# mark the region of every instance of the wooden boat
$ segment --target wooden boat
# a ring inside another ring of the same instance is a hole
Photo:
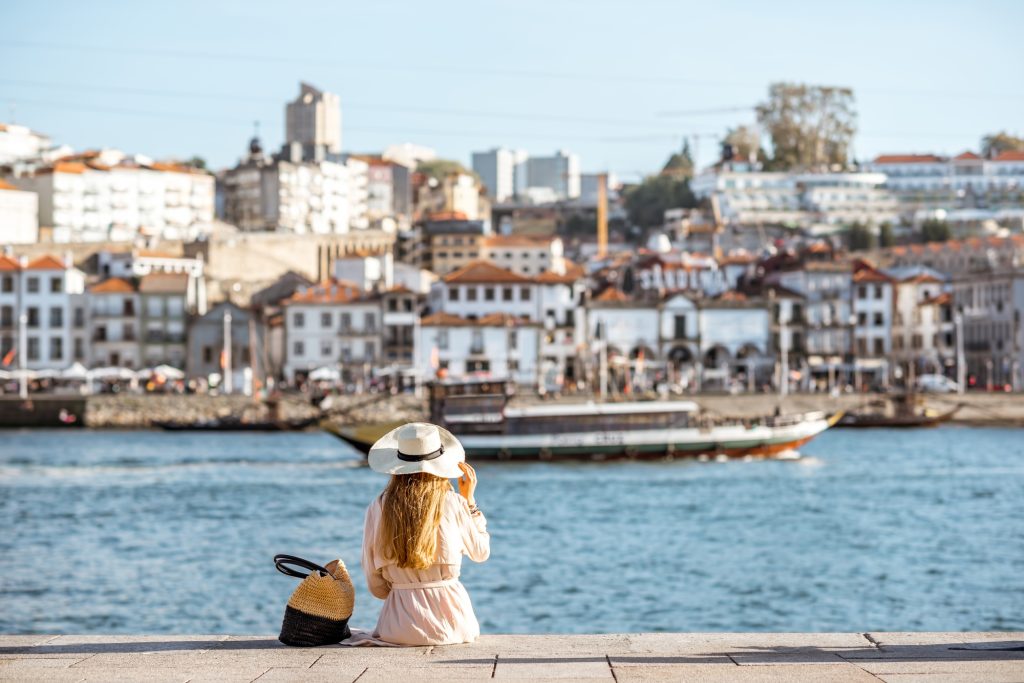
[[[687,401],[637,401],[614,403],[554,403],[525,406],[507,406],[511,391],[505,382],[483,381],[475,382],[440,382],[430,385],[431,421],[447,428],[459,437],[470,459],[519,460],[645,458],[704,456],[751,457],[767,458],[794,451],[838,421],[840,413],[830,415],[822,411],[746,419],[714,418],[701,412],[697,404]],[[402,423],[394,422],[355,426],[341,426],[327,422],[322,427],[364,453],[382,435]]]
[[[855,428],[901,428],[934,427],[951,420],[964,405],[960,402],[948,410],[940,411],[926,406],[920,396],[912,391],[892,397],[870,401],[863,406],[846,412],[838,422],[836,427]]]
[[[168,421],[157,420],[152,422],[153,425],[168,431],[258,431],[262,432],[285,431],[299,431],[309,428],[319,421],[320,417],[286,420],[272,420],[246,421],[236,417],[226,417],[190,422]]]

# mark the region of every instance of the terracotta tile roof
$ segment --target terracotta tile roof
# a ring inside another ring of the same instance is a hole
[[[465,213],[457,211],[439,211],[435,212],[427,212],[425,216],[425,220],[432,222],[457,221],[465,221],[469,219]]]
[[[982,158],[977,154],[970,151],[966,151],[954,157],[954,161],[979,160]]]
[[[155,162],[149,167],[152,170],[167,172],[183,173],[197,175],[210,175],[207,171],[175,162]]]
[[[430,327],[490,327],[535,326],[539,324],[526,318],[520,318],[504,313],[493,313],[478,319],[469,319],[445,312],[439,312],[426,316],[421,320],[420,325]]]
[[[1017,162],[1024,162],[1024,150],[1008,150],[1000,153],[994,157],[993,161],[1002,162],[1016,161]]]
[[[489,261],[483,260],[475,260],[443,277],[443,282],[457,284],[492,283],[530,283],[532,279],[509,270],[504,269]]]
[[[926,273],[919,273],[919,274],[906,278],[900,281],[902,283],[911,283],[915,284],[928,283],[941,283],[942,281],[935,277]]]
[[[172,259],[183,258],[185,257],[170,253],[156,250],[141,249],[135,252],[136,256],[147,258],[163,258]]]
[[[89,288],[89,292],[96,294],[119,293],[133,293],[136,291],[134,285],[130,282],[122,278],[113,277],[94,285]]]
[[[732,254],[725,256],[718,260],[718,266],[733,265],[747,265],[755,262],[758,260],[756,255],[747,253],[745,254]]]
[[[483,239],[481,244],[491,247],[549,247],[558,238],[551,236],[511,235],[492,235]]]
[[[3,254],[0,254],[0,271],[17,271],[21,269],[21,266],[18,260]]]
[[[741,292],[734,290],[728,290],[714,298],[719,301],[735,301],[740,302],[749,300],[747,296]]]
[[[876,282],[892,282],[893,278],[880,271],[870,267],[865,267],[856,271],[853,276],[853,282],[857,283]]]
[[[932,304],[939,305],[943,305],[952,303],[952,296],[950,293],[946,292],[920,302],[920,305],[928,305]]]
[[[138,291],[145,293],[164,293],[183,294],[187,291],[189,276],[184,273],[152,273],[143,277],[139,282]]]
[[[570,284],[577,281],[586,275],[583,267],[567,259],[564,259],[565,266],[565,270],[564,274],[559,274],[552,271],[546,271],[535,277],[535,281],[541,284]]]
[[[356,283],[344,280],[332,279],[297,292],[281,303],[285,305],[294,304],[337,304],[350,303],[364,298],[364,293]]]
[[[608,287],[597,296],[593,301],[602,302],[627,302],[633,300],[621,290],[615,287]]]
[[[943,159],[938,156],[930,154],[894,154],[890,155],[880,155],[875,158],[874,163],[878,164],[895,163],[942,163]]]
[[[44,255],[32,260],[26,265],[26,270],[66,270],[66,265],[62,260],[52,255]]]
[[[0,190],[18,190],[19,188],[7,182],[0,178]]]

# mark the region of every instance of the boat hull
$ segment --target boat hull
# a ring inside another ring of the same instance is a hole
[[[621,458],[640,459],[710,456],[769,458],[800,447],[834,424],[841,415],[820,415],[785,426],[746,425],[720,426],[706,429],[694,428],[618,431],[572,432],[556,434],[535,434],[466,435],[460,437],[468,458],[486,460],[552,460],[559,459],[600,460]],[[358,427],[342,427],[327,425],[325,429],[365,454],[375,440],[399,423],[386,423],[379,425],[365,425]]]

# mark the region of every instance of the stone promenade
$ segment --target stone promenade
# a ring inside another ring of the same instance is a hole
[[[631,681],[759,681],[892,682],[982,681],[990,683],[1024,681],[1024,632],[948,633],[876,633],[771,634],[767,633],[621,634],[561,636],[485,636],[472,645],[425,648],[351,648],[336,646],[300,650],[280,645],[273,636],[0,636],[0,681],[140,681],[145,683],[201,681],[312,681],[349,682],[440,680],[464,681],[494,679],[528,681],[569,680],[625,683]]]

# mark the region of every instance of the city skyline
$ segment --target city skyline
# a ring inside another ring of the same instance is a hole
[[[294,20],[306,37],[266,40],[266,32],[285,9],[271,3],[145,8],[117,3],[87,8],[62,3],[41,8],[21,4],[4,9],[8,25],[19,30],[0,39],[0,59],[14,67],[0,81],[0,120],[15,120],[76,148],[114,147],[157,157],[203,156],[214,169],[230,166],[243,156],[256,120],[266,148],[276,149],[284,139],[283,102],[291,100],[300,79],[341,97],[346,151],[365,152],[404,142],[424,144],[469,166],[471,152],[504,145],[544,156],[564,147],[579,155],[582,171],[612,170],[628,181],[656,170],[686,136],[695,136],[699,164],[712,162],[718,137],[730,126],[753,123],[753,105],[764,99],[770,81],[787,80],[852,86],[860,117],[853,157],[862,161],[884,152],[954,153],[977,148],[981,137],[1024,121],[1024,95],[1006,90],[1024,53],[1011,34],[1020,5],[992,2],[985,13],[944,2],[925,17],[912,7],[816,8],[816,17],[805,17],[796,3],[778,3],[769,8],[646,6],[636,13],[636,24],[616,22],[614,30],[599,21],[608,4],[585,16],[577,4],[543,8],[525,2],[495,10],[491,26],[473,26],[472,7],[454,4],[433,12],[421,7],[318,7],[312,23]],[[499,22],[504,35],[523,38],[510,50],[495,49],[491,27]],[[841,43],[862,51],[852,61],[847,50],[824,49]],[[683,26],[679,45],[669,41],[674,26]],[[985,50],[963,50],[963,46],[983,39]],[[456,41],[430,38],[461,30]],[[865,44],[886,47],[863,52]],[[702,32],[700,25],[725,28]]]

